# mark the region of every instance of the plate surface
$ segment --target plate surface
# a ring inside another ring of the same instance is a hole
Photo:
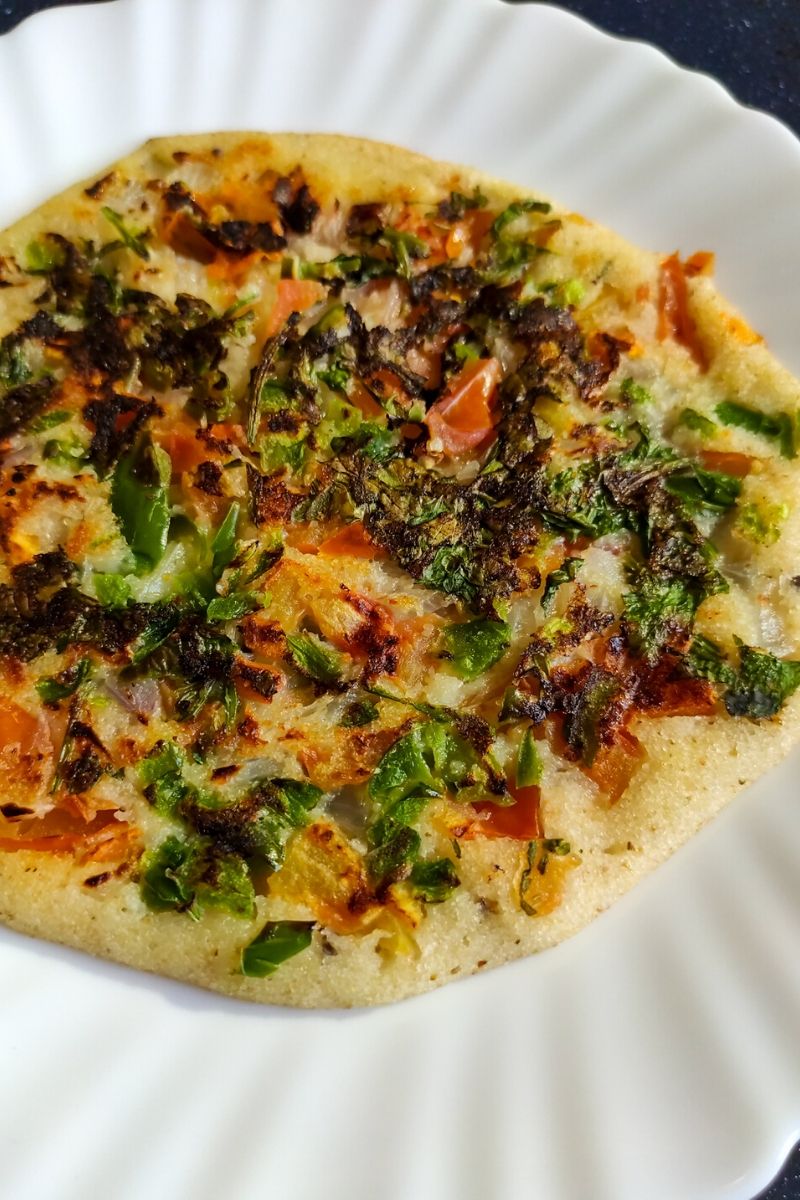
[[[113,1193],[114,1200],[280,1196],[286,1200],[504,1200],[512,1196],[568,1200],[747,1200],[773,1175],[800,1129],[800,894],[800,825],[795,756],[733,804],[713,825],[582,934],[554,951],[387,1010],[340,1014],[263,1011],[0,931],[2,1121],[0,1139],[4,1196],[67,1200]],[[43,13],[0,41],[0,226],[154,134],[221,129],[340,131],[394,141],[441,158],[470,163],[563,201],[653,249],[716,250],[719,285],[798,374],[800,144],[774,120],[742,109],[711,80],[682,71],[649,47],[614,40],[556,9],[477,0],[120,0],[113,4]]]

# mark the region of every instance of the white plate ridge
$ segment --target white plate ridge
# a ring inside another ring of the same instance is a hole
[[[771,1179],[800,1130],[800,820],[796,755],[738,799],[717,821],[583,933],[553,951],[387,1009],[340,1014],[261,1010],[0,931],[0,1080],[0,1192],[11,1200],[75,1200],[109,1194],[116,1200],[263,1200],[509,1200],[749,1200]],[[649,46],[613,39],[557,8],[482,0],[120,0],[40,13],[0,40],[0,226],[156,134],[231,129],[336,131],[378,138],[488,170],[557,199],[655,250],[716,250],[719,284],[789,367],[800,374],[798,335],[800,145],[778,121],[742,108],[713,80],[682,70]]]

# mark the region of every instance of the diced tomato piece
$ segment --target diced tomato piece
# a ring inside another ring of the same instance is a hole
[[[46,721],[11,701],[0,698],[0,784],[22,784],[25,777],[24,761],[48,759],[49,763],[46,774],[52,769],[53,741]]]
[[[214,263],[217,257],[217,249],[194,224],[185,212],[179,211],[165,218],[161,223],[161,235],[164,241],[178,254],[192,259],[206,265]]]
[[[176,426],[164,430],[156,435],[158,443],[170,456],[174,476],[195,470],[209,455],[206,446],[195,436],[193,432],[181,426]]]
[[[369,376],[367,381],[381,397],[392,398],[398,406],[404,409],[409,409],[412,404],[412,399],[399,378],[390,368],[382,368]]]
[[[369,559],[374,559],[384,555],[384,551],[371,540],[362,523],[357,521],[345,526],[320,544],[318,550],[320,554],[331,556],[348,556]]]
[[[25,708],[21,708],[11,700],[0,699],[0,746],[5,750],[11,750],[13,745],[24,754],[30,754],[41,749],[42,739],[47,740],[47,731],[40,720]]]
[[[626,730],[621,729],[616,732],[613,744],[602,746],[598,752],[591,767],[584,768],[585,774],[595,782],[610,804],[616,803],[624,793],[644,757],[643,747],[636,737]]]
[[[685,347],[703,372],[708,369],[708,356],[698,334],[695,323],[688,310],[688,294],[684,267],[676,253],[661,262],[658,308],[658,336],[660,341],[670,337]]]
[[[369,391],[358,379],[352,378],[347,387],[348,400],[369,420],[383,416],[384,411]]]
[[[274,336],[282,327],[290,315],[295,312],[303,312],[325,297],[326,290],[322,284],[313,280],[280,279],[278,283],[276,299],[267,321],[266,332],[268,337]]]
[[[491,401],[502,376],[501,365],[494,357],[467,364],[451,384],[446,395],[436,402],[428,412],[425,419],[431,438],[441,442],[445,455],[456,455],[478,446],[492,431]]]
[[[747,476],[751,470],[755,461],[754,457],[736,452],[724,452],[708,450],[702,450],[699,456],[703,465],[706,469],[719,472],[740,478]]]
[[[496,838],[503,837],[528,841],[542,836],[540,812],[541,790],[538,784],[520,788],[509,785],[509,790],[516,802],[511,806],[502,806],[486,802],[477,803],[474,807],[481,815],[481,822],[476,828],[476,832],[484,836]]]

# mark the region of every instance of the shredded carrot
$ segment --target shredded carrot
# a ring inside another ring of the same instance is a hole
[[[658,305],[658,323],[657,332],[659,341],[671,337],[688,350],[702,372],[707,371],[709,363],[706,351],[699,337],[695,323],[689,312],[686,277],[683,265],[676,253],[662,261],[661,266]]]
[[[740,478],[747,476],[751,471],[756,460],[752,456],[736,452],[725,452],[709,450],[701,450],[699,456],[703,465],[706,469],[719,472]]]

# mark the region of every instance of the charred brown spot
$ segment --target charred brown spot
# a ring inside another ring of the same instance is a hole
[[[270,700],[279,688],[282,681],[282,676],[268,668],[255,666],[238,659],[234,667],[234,678],[240,680],[254,690],[262,699]]]
[[[53,378],[46,378],[34,383],[21,385],[6,391],[0,411],[0,437],[5,438],[25,426],[43,411],[48,404],[53,387]]]
[[[263,744],[260,735],[258,722],[249,714],[245,714],[237,727],[237,734],[244,740],[257,745]]]
[[[155,401],[143,402],[136,397],[109,391],[103,398],[93,399],[83,408],[83,416],[93,433],[87,456],[101,477],[105,476],[125,451],[131,447],[145,423],[155,415],[163,415],[163,411]]]
[[[381,203],[364,203],[354,205],[350,208],[346,224],[346,234],[352,238],[364,238],[375,239],[382,233],[385,223],[386,207]]]
[[[219,465],[210,461],[206,461],[199,464],[195,472],[194,485],[197,489],[211,496],[219,497],[223,495],[222,484],[222,471]]]
[[[295,172],[291,177],[280,177],[276,182],[272,194],[286,228],[295,233],[304,234],[309,232],[320,209],[319,205],[312,195],[306,183],[300,181],[299,172]]]
[[[88,198],[94,200],[100,199],[115,179],[115,173],[112,171],[97,180],[83,191]]]
[[[239,764],[228,764],[228,765],[217,767],[211,773],[211,778],[215,781],[227,780],[236,774],[241,769]]]
[[[34,810],[11,802],[4,804],[0,805],[0,812],[6,819],[11,820],[33,815]]]
[[[108,871],[104,871],[88,877],[83,882],[84,886],[90,888],[95,888],[103,884],[112,878],[112,872]]]
[[[247,468],[247,476],[253,522],[259,525],[278,523],[288,524],[294,509],[302,497],[290,491],[283,482],[273,477],[262,475],[248,463]]]
[[[350,652],[366,658],[367,675],[392,674],[397,670],[399,637],[395,632],[391,618],[385,608],[359,593],[353,592],[343,583],[341,587],[345,600],[361,618],[355,630],[347,634],[344,640]]]

